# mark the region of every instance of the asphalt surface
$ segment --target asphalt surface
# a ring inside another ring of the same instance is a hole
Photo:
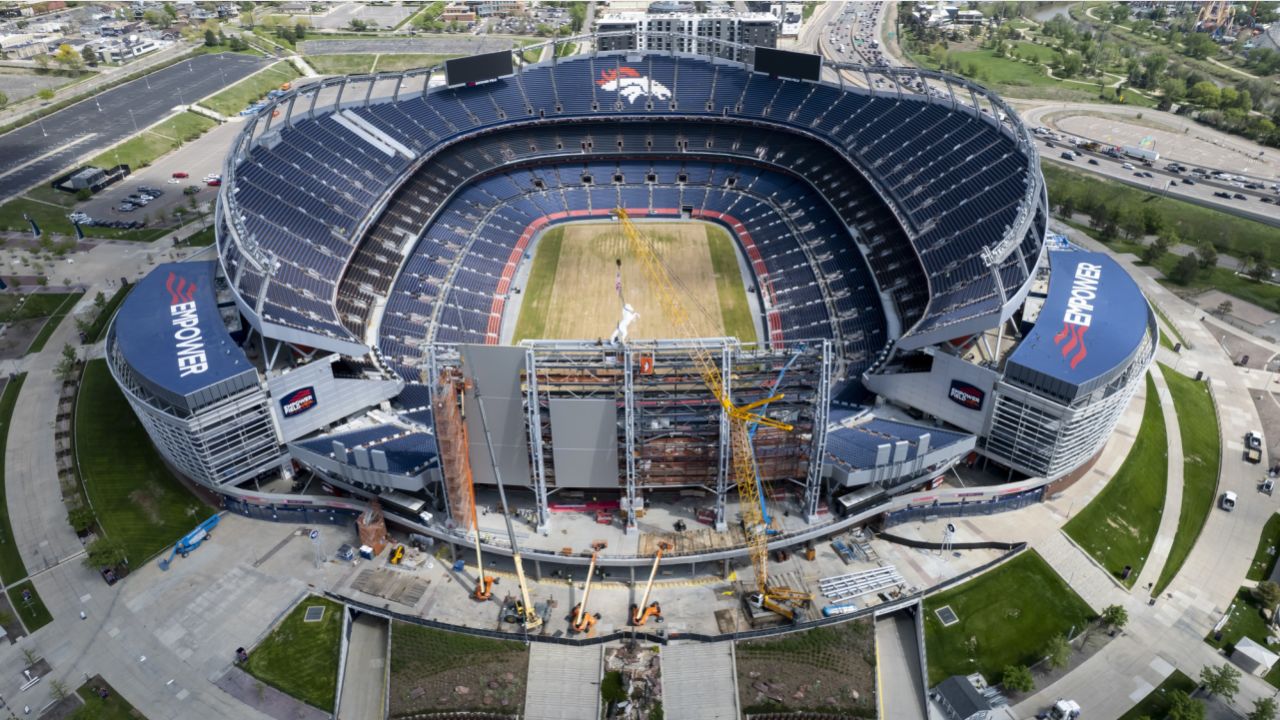
[[[267,64],[270,60],[246,55],[225,53],[199,56],[112,89],[13,131],[0,136],[0,156],[5,160],[0,172],[0,200],[7,199],[46,179],[72,167],[77,158],[100,151],[169,115],[176,106],[193,102],[236,82]]]

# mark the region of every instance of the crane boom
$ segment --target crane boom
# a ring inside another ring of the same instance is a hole
[[[733,403],[728,383],[710,349],[695,339],[704,336],[680,298],[680,293],[670,273],[658,256],[652,244],[633,224],[625,208],[617,208],[615,212],[631,250],[640,261],[667,320],[677,329],[693,340],[689,353],[703,381],[729,418],[731,435],[731,467],[739,495],[740,509],[759,592],[766,597],[773,595],[768,586],[768,569],[767,530],[761,509],[759,490],[756,483],[757,469],[750,437],[749,425],[763,425],[787,431],[794,429],[790,425],[753,411],[783,396],[776,395],[740,406]],[[785,597],[803,594],[780,588],[778,595]]]

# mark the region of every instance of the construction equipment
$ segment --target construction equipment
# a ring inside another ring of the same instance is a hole
[[[761,508],[761,500],[757,482],[757,468],[751,441],[752,428],[761,425],[789,432],[794,428],[790,424],[762,415],[762,409],[783,396],[775,395],[739,406],[733,403],[727,380],[722,374],[715,356],[702,343],[694,342],[688,351],[703,381],[730,421],[732,472],[739,495],[740,511],[755,574],[757,592],[747,597],[751,604],[794,620],[793,604],[811,602],[811,595],[782,587],[770,587],[768,583],[768,529]],[[617,208],[615,212],[631,250],[641,262],[666,319],[689,338],[702,337],[690,313],[684,306],[671,274],[658,256],[652,242],[637,229],[624,208]],[[633,623],[638,617],[633,609]]]
[[[631,606],[630,617],[630,624],[637,626],[643,626],[650,618],[654,618],[656,622],[663,622],[660,604],[656,601],[648,603],[659,563],[664,552],[672,547],[667,543],[661,542],[654,559],[646,586],[640,602]]]
[[[571,627],[576,632],[585,633],[591,631],[599,618],[587,612],[587,603],[589,599],[592,581],[595,573],[595,566],[599,552],[598,546],[593,552],[587,574],[582,599],[573,609]]]
[[[170,554],[166,557],[159,560],[159,565],[162,571],[167,571],[172,561],[177,554],[185,558],[205,541],[211,539],[211,532],[219,523],[220,515],[215,514],[203,522],[190,532],[182,537],[174,546]]]
[[[471,522],[474,539],[476,556],[477,580],[472,596],[476,601],[488,601],[492,596],[492,587],[495,581],[494,577],[485,575],[481,546],[481,539],[477,513],[473,478],[468,464],[466,468],[466,478],[469,495]],[[461,420],[461,430],[465,447],[469,447],[469,439],[465,422],[465,392],[457,393],[459,405],[459,416]]]
[[[516,603],[516,614],[527,632],[541,627],[543,621],[531,602],[519,547],[511,519],[511,511],[507,501],[499,463],[494,449],[478,382],[473,381],[473,390],[480,414],[482,428],[484,433],[487,452],[492,467],[511,548],[513,561],[521,594],[521,601]],[[483,567],[480,571],[483,580]]]
[[[401,563],[405,554],[405,549],[404,545],[397,545],[390,554],[388,561],[390,565],[397,565]]]

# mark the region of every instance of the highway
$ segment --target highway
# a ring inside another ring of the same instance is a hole
[[[269,60],[247,55],[224,53],[198,56],[109,90],[0,136],[0,156],[6,160],[0,175],[0,202],[24,191],[31,186],[71,168],[79,157],[97,153],[167,116],[179,106],[191,103],[236,82],[264,66]]]

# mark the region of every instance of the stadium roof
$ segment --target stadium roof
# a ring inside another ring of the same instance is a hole
[[[241,349],[232,339],[220,314],[215,289],[215,261],[161,264],[154,269],[136,285],[122,304],[114,329],[116,342],[124,360],[156,391],[171,398],[188,398],[203,389],[254,370]]]
[[[1050,252],[1050,280],[1048,294],[1036,323],[1008,360],[1006,374],[1034,384],[1037,375],[1065,386],[1064,395],[1073,396],[1099,378],[1104,378],[1132,357],[1148,331],[1150,311],[1146,299],[1132,278],[1112,259],[1101,252]]]

